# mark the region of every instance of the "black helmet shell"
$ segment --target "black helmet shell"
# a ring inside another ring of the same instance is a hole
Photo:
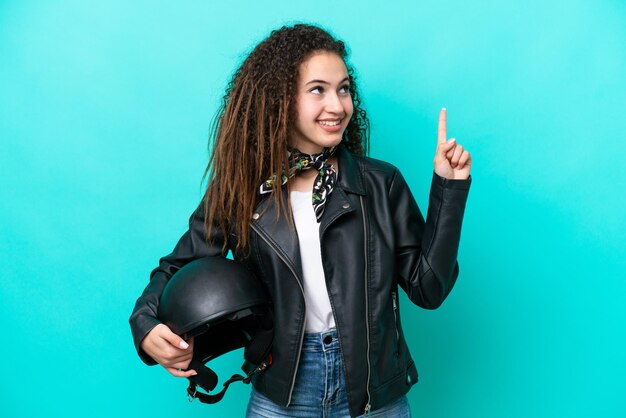
[[[233,320],[237,319],[237,315],[244,316],[242,312],[249,314],[246,310],[259,305],[269,305],[271,300],[262,282],[254,276],[250,270],[240,263],[220,256],[197,259],[187,264],[174,274],[166,286],[161,297],[158,315],[160,320],[164,323],[175,333],[185,339],[199,335],[207,331],[212,327],[227,319]]]

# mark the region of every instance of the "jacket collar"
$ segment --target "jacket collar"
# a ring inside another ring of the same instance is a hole
[[[339,165],[338,180],[336,186],[341,188],[348,192],[363,195],[365,195],[365,189],[363,185],[362,173],[358,163],[354,155],[347,150],[343,144],[337,148],[338,156],[337,156]]]
[[[336,152],[338,161],[339,169],[337,181],[335,188],[340,188],[347,192],[362,195],[366,195],[361,169],[354,155],[344,147],[341,143],[337,148]],[[271,193],[263,195],[254,212],[259,214],[261,210],[266,210],[273,209],[274,204],[269,204]],[[284,200],[287,196],[287,189],[284,185],[281,190]],[[271,208],[267,207],[265,206],[271,206]]]
[[[328,199],[325,213],[329,206],[334,207],[338,200],[343,200],[342,205],[347,199],[345,192],[362,195],[366,195],[361,169],[354,155],[343,146],[345,145],[341,144],[336,150],[339,168],[337,182],[333,191]],[[259,217],[275,219],[277,210],[274,204],[274,200],[269,193],[264,195],[256,207],[254,212],[253,221]],[[286,186],[281,186],[281,199],[286,206],[288,197]],[[323,232],[325,223],[323,220],[320,226]],[[332,195],[340,195],[342,196],[332,200]],[[329,218],[325,214],[324,217]]]
[[[276,222],[277,210],[271,194],[267,194],[259,203],[256,208],[251,221],[251,227],[257,231],[277,251],[279,256],[292,268],[298,280],[302,280],[302,269],[299,245],[297,234],[290,232],[287,219],[282,215]],[[333,191],[328,198],[320,226],[320,240],[323,236],[325,231],[331,223],[344,214],[354,211],[354,207],[346,193],[365,195],[365,189],[360,168],[355,157],[342,145],[337,148],[339,169],[337,182]],[[288,196],[287,187],[281,187],[281,198],[286,207]],[[289,212],[287,216],[293,216]]]

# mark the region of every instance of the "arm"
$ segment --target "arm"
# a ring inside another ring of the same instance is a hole
[[[166,284],[173,274],[186,264],[198,258],[209,256],[218,256],[222,255],[221,249],[224,241],[224,237],[222,231],[218,229],[213,229],[213,242],[209,245],[205,242],[204,219],[204,205],[200,204],[190,217],[188,230],[179,240],[172,252],[168,255],[161,258],[158,267],[151,272],[149,282],[142,294],[137,300],[133,311],[129,319],[135,347],[141,359],[148,365],[153,365],[157,362],[140,347],[145,336],[155,327],[161,323],[157,317],[159,303],[161,294]]]
[[[459,272],[458,264],[456,259],[460,240],[462,221],[471,182],[471,177],[465,180],[452,180],[441,177],[434,172],[430,192],[426,223],[402,174],[396,170],[389,191],[390,206],[394,208],[394,233],[396,244],[396,276],[400,285],[414,304],[427,309],[434,309],[440,306],[453,287]]]

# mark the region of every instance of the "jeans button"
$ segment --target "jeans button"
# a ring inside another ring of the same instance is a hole
[[[328,336],[325,336],[323,340],[324,344],[328,345],[329,344],[332,342],[332,337],[330,335],[326,335]]]

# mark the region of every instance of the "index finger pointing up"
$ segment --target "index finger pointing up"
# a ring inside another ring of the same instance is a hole
[[[442,108],[440,112],[439,118],[438,133],[438,143],[445,143],[446,141],[446,134],[447,136],[446,127],[446,108]]]

